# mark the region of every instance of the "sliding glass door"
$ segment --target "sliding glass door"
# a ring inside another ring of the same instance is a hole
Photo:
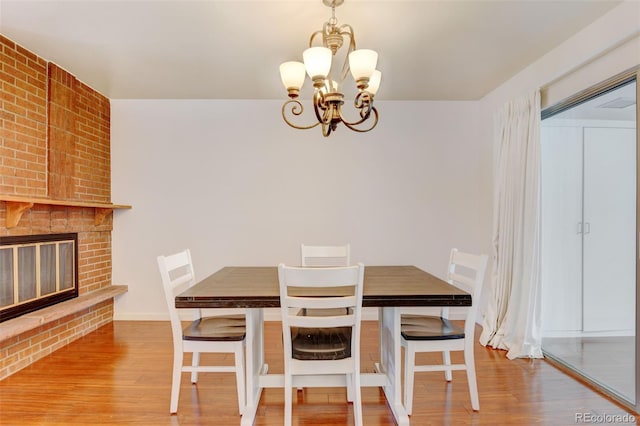
[[[636,110],[637,84],[634,72],[625,77],[617,79],[558,108],[544,111],[541,130],[542,228],[542,310],[543,350],[546,356],[568,367],[627,405],[636,407],[636,364],[637,214],[638,192]]]

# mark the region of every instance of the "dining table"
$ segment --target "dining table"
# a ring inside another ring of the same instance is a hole
[[[424,270],[412,265],[395,265],[391,266],[365,266],[362,307],[374,307],[378,309],[380,359],[375,364],[372,372],[361,372],[361,387],[373,386],[382,388],[391,411],[398,425],[410,425],[410,419],[404,407],[402,397],[401,354],[401,337],[400,330],[402,309],[408,307],[439,307],[470,306],[472,302],[471,295]],[[247,402],[241,418],[241,425],[253,425],[263,388],[284,388],[284,374],[270,373],[264,357],[264,308],[280,308],[278,266],[226,266],[203,279],[175,297],[175,308],[244,308],[246,320],[246,376]],[[313,386],[314,376],[294,377],[294,387]],[[336,376],[332,382],[323,377],[321,384],[344,386],[344,378]]]

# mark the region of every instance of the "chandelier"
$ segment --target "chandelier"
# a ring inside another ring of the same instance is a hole
[[[329,21],[324,23],[323,28],[311,34],[308,48],[303,53],[304,63],[295,61],[285,62],[280,65],[281,79],[290,99],[283,104],[282,117],[289,126],[298,129],[310,129],[320,125],[324,137],[328,136],[341,122],[348,128],[357,132],[368,132],[378,124],[378,112],[373,105],[374,97],[380,84],[381,74],[376,68],[378,55],[375,51],[367,49],[357,49],[353,29],[349,24],[338,25],[335,13],[335,7],[340,6],[345,0],[322,0],[326,6],[331,7],[332,15]],[[317,121],[309,125],[296,125],[290,120],[304,113],[304,108],[298,97],[307,72],[314,86],[313,107]],[[358,91],[354,99],[354,105],[360,117],[351,122],[346,120],[342,113],[342,107],[344,103],[344,95],[341,88],[350,70]],[[344,62],[335,80],[332,74],[332,66],[338,52],[345,42],[348,37],[348,49],[344,57]],[[314,46],[314,41],[321,37],[322,46]]]

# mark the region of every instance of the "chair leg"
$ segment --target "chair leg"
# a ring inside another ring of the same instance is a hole
[[[292,375],[285,373],[284,380],[284,402],[285,400],[284,409],[284,415],[285,419],[284,424],[286,426],[291,426],[292,422]]]
[[[180,351],[174,351],[174,356],[172,378],[172,382],[170,404],[170,413],[172,414],[177,413],[181,381],[182,369],[183,365],[183,353],[180,347]]]
[[[351,381],[353,386],[352,392],[353,394],[353,400],[354,420],[356,426],[362,426],[363,424],[362,402],[361,391],[361,379],[359,373],[354,373],[350,375],[352,379]]]
[[[414,386],[415,353],[415,349],[411,343],[408,343],[405,347],[405,368],[404,403],[405,409],[408,415],[411,415],[412,411],[413,390]]]
[[[245,409],[246,405],[245,373],[244,348],[242,344],[240,344],[238,349],[236,349],[235,354],[235,365],[237,388],[238,402],[239,414],[242,415]]]
[[[475,366],[473,350],[473,345],[469,348],[465,348],[464,354],[467,376],[468,383],[471,402],[472,408],[475,411],[479,411],[479,399],[477,385]]]
[[[192,367],[195,367],[194,368],[199,366],[200,357],[200,353],[196,352],[192,352]],[[198,376],[198,372],[194,369],[191,374],[191,383],[193,384],[197,383]]]
[[[354,388],[354,378],[355,374],[347,374],[346,377],[347,402],[353,402],[354,400],[353,392]]]
[[[451,362],[450,351],[444,351],[442,352],[443,360],[443,364],[451,366]],[[452,370],[448,369],[450,370],[445,370],[445,378],[448,382],[452,381]]]

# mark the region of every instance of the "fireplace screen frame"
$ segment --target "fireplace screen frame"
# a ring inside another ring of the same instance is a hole
[[[12,249],[11,271],[0,271],[0,286],[12,285],[14,289],[10,292],[0,288],[0,296],[9,299],[13,298],[13,303],[9,304],[4,300],[5,306],[0,306],[0,323],[49,306],[78,297],[79,292],[78,273],[78,233],[62,233],[60,234],[48,234],[0,237],[0,250],[7,249]],[[56,277],[54,283],[44,284],[50,286],[55,285],[53,292],[49,289],[45,295],[40,295],[43,291],[43,283],[38,268],[42,269],[40,247],[45,246],[49,247],[55,243],[55,269]],[[20,300],[19,289],[20,282],[19,273],[19,254],[22,250],[28,250],[32,247],[34,248],[35,258],[31,260],[33,268],[29,268],[29,274],[23,274],[27,277],[22,279],[30,287],[30,291],[36,293],[36,297],[29,297],[25,300]],[[71,271],[72,275],[71,279],[72,287],[60,289],[60,243],[70,243],[74,246],[70,251],[73,257]],[[11,297],[6,296],[11,292]]]

